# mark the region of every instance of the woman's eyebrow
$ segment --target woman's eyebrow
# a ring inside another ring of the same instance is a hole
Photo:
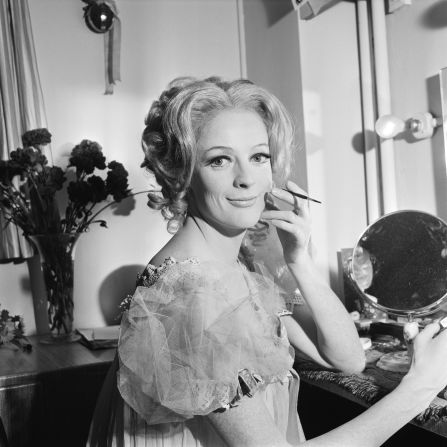
[[[233,151],[233,148],[228,146],[222,146],[218,145],[220,146],[213,146],[209,148],[208,148],[204,151],[205,153],[214,150],[224,150]]]
[[[229,146],[225,146],[220,145],[216,146],[213,146],[209,148],[206,149],[205,152],[212,150],[218,149],[225,150],[235,150],[231,147]],[[264,147],[269,147],[268,143],[266,143],[262,142],[264,143],[259,143],[252,146],[252,150],[253,148]]]
[[[215,150],[234,151],[234,150],[232,147],[228,146],[219,145],[217,146],[213,146],[208,148],[204,150],[202,154],[204,155],[211,151]],[[268,143],[258,143],[258,144],[253,145],[251,149],[255,149],[259,148],[264,147],[268,148],[269,147]]]
[[[268,143],[260,143],[255,145],[254,144],[253,148],[263,147],[267,147],[268,149],[269,145]]]

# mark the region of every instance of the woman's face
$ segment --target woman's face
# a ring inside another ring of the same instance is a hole
[[[239,109],[231,109],[220,112],[205,125],[198,140],[197,155],[197,161],[191,184],[192,199],[198,212],[207,222],[223,232],[232,233],[242,231],[256,224],[265,205],[264,200],[265,193],[271,191],[272,181],[272,175],[267,130],[262,120],[255,112]]]

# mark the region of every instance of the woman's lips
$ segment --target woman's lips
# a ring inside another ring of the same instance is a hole
[[[253,206],[256,202],[257,200],[257,196],[253,197],[248,197],[244,198],[232,199],[228,198],[227,200],[235,207],[244,208]]]

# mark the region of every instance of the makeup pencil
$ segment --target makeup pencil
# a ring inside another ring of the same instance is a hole
[[[312,198],[304,194],[294,192],[284,188],[282,188],[283,190],[288,192],[294,196],[304,199],[309,200],[314,202],[319,203],[321,204],[322,202],[318,200]]]

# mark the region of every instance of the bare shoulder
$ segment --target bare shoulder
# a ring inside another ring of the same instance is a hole
[[[161,250],[151,259],[150,264],[157,266],[161,265],[165,260],[169,258],[173,258],[177,260],[181,260],[186,259],[189,257],[186,250],[183,250],[181,244],[173,240],[175,236],[164,246],[163,246]]]
[[[150,264],[157,266],[163,263],[167,258],[173,258],[178,261],[182,261],[191,258],[196,258],[202,260],[206,260],[210,258],[210,254],[206,248],[200,242],[195,236],[195,235],[185,231],[182,228],[173,236],[151,260]]]

